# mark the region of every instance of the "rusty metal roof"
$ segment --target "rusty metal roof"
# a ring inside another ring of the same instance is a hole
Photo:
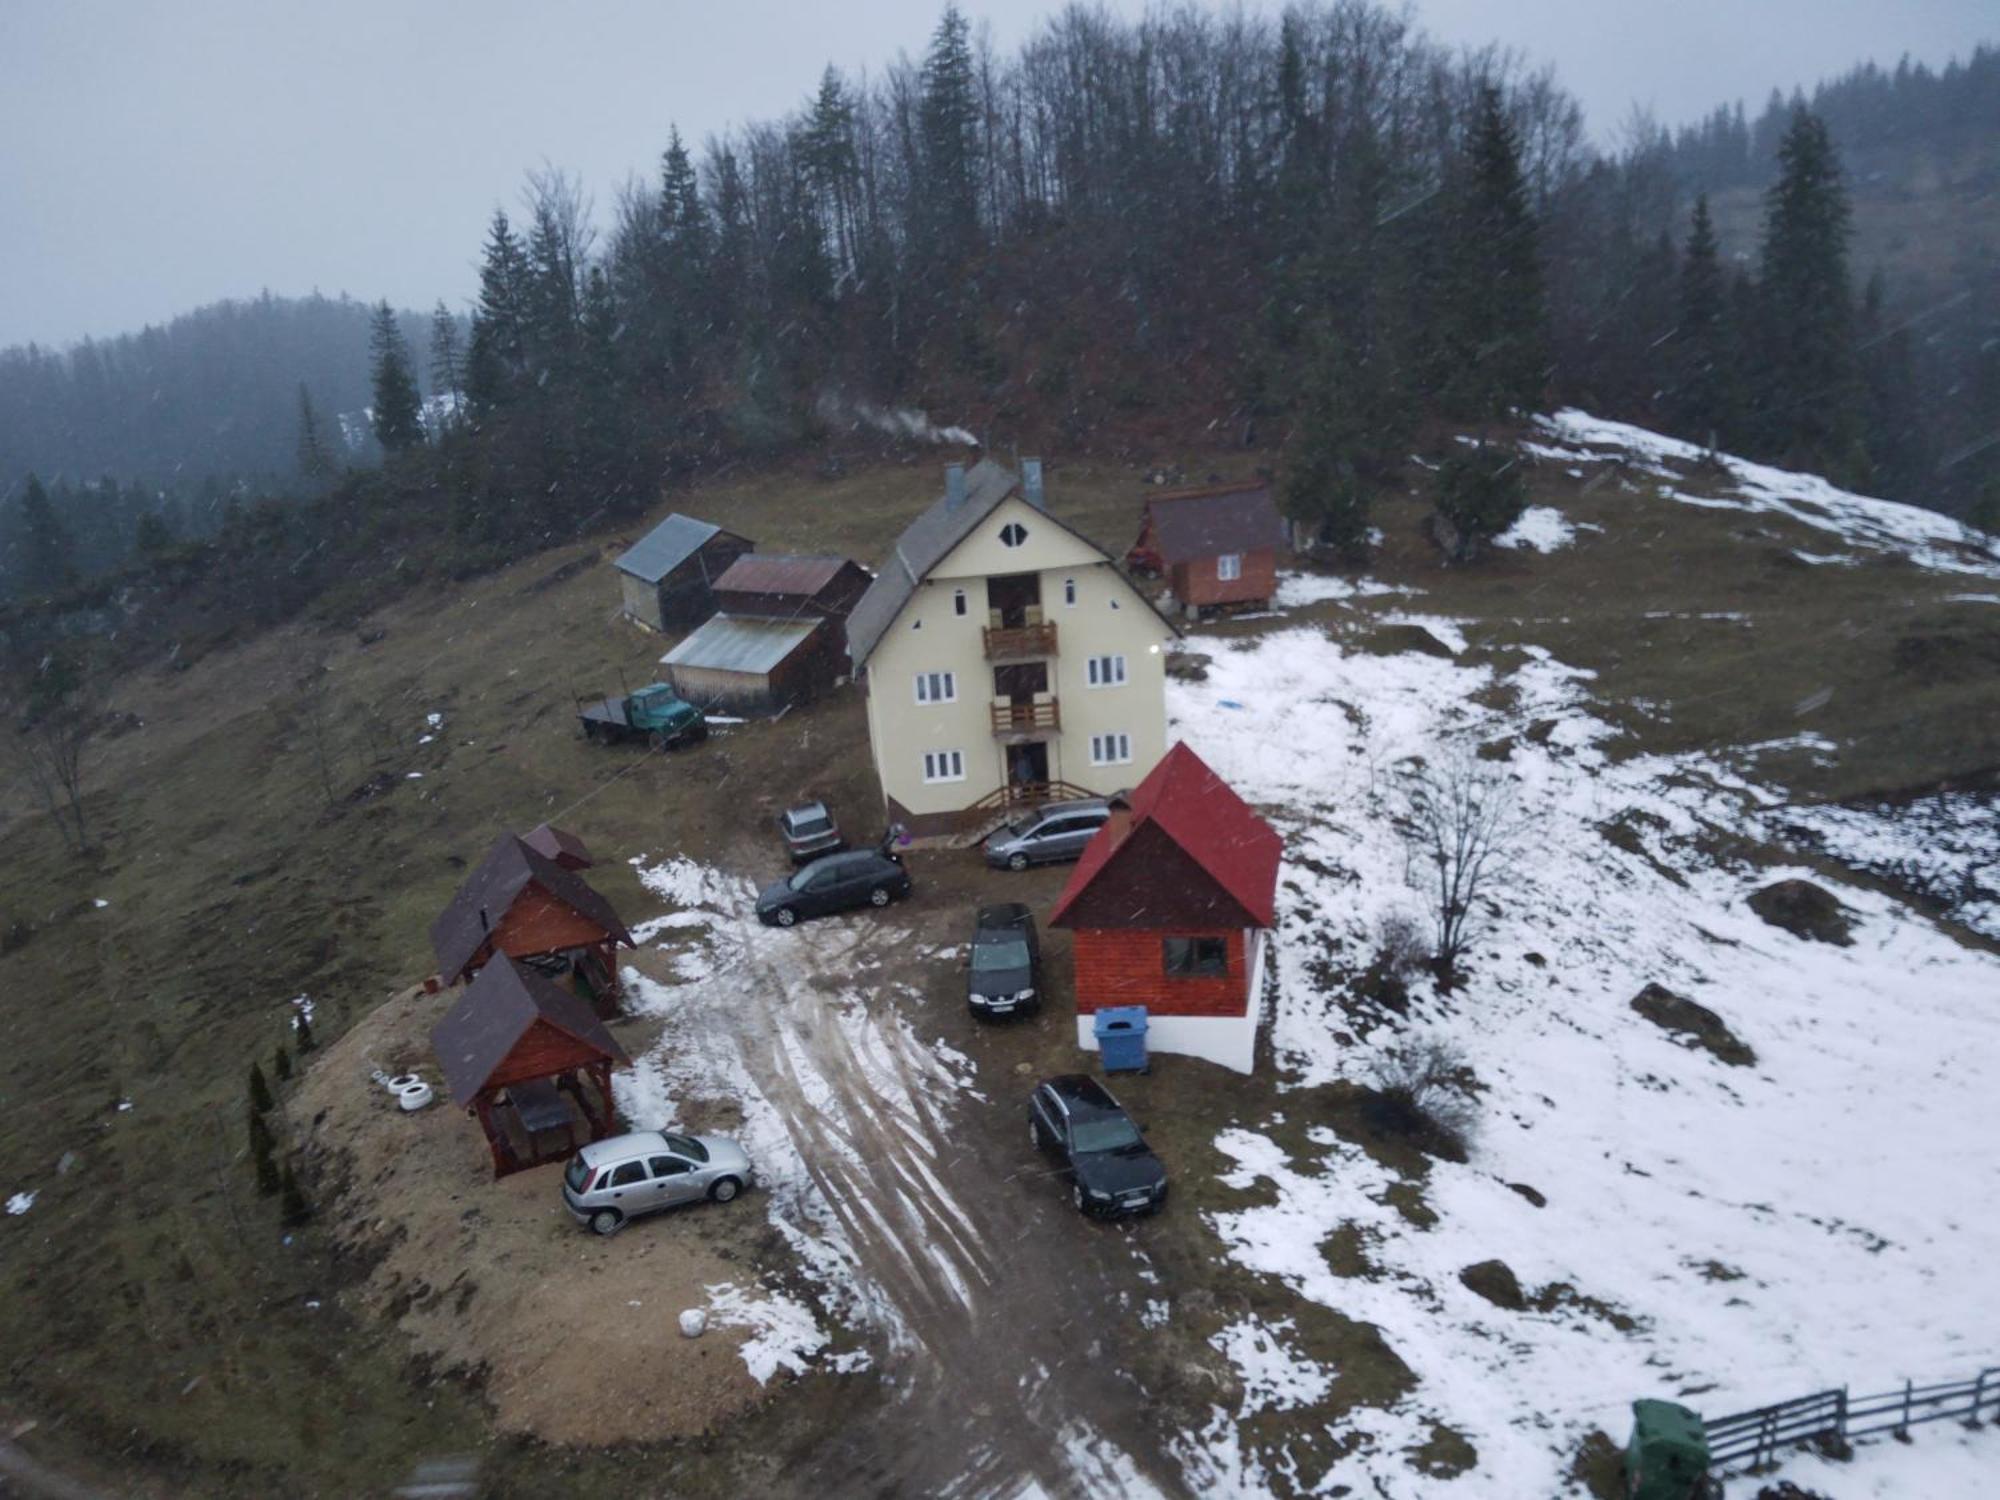
[[[581,997],[501,955],[486,965],[430,1035],[452,1099],[463,1107],[480,1094],[536,1020],[545,1021],[577,1041],[577,1058],[554,1070],[561,1073],[583,1061],[605,1060],[629,1066],[630,1058]]]
[[[712,585],[717,592],[737,592],[811,597],[836,580],[844,568],[856,566],[843,557],[749,553],[738,557]]]
[[[1260,480],[1213,488],[1181,490],[1151,497],[1145,503],[1152,522],[1156,550],[1166,563],[1175,564],[1219,554],[1283,548],[1287,545],[1286,531],[1267,482]]]
[[[469,875],[430,930],[440,974],[446,983],[455,982],[523,891],[534,883],[596,924],[607,934],[631,946],[631,936],[609,902],[580,876],[539,853],[512,834],[503,834],[480,865]]]

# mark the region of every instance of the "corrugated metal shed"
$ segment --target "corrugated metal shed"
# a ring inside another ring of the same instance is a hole
[[[615,567],[647,583],[658,583],[720,532],[721,527],[673,512],[616,560]]]
[[[756,674],[768,674],[796,650],[822,622],[816,617],[793,620],[717,615],[692,632],[661,659],[664,666]]]

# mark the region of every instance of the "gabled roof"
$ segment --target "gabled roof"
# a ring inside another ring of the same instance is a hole
[[[673,512],[615,560],[615,567],[647,583],[658,583],[721,532],[718,526]]]
[[[454,895],[449,905],[433,924],[430,933],[441,976],[447,984],[455,981],[501,921],[524,889],[534,883],[630,947],[632,940],[622,921],[606,899],[578,875],[532,849],[513,834],[504,834]]]
[[[765,674],[779,665],[824,622],[817,614],[793,619],[776,619],[718,613],[682,640],[661,659],[664,666]]]
[[[468,1105],[485,1087],[536,1021],[545,1021],[575,1041],[577,1058],[554,1071],[566,1071],[580,1062],[600,1060],[629,1065],[628,1056],[581,997],[501,955],[488,963],[432,1032],[431,1041],[455,1104]]]
[[[854,565],[847,559],[835,556],[803,556],[757,553],[752,552],[737,558],[713,584],[715,591],[804,596],[809,598],[836,580],[844,569]]]
[[[1129,849],[1137,847],[1144,856],[1148,832],[1165,837],[1194,863],[1257,927],[1275,926],[1275,893],[1282,846],[1280,835],[1184,743],[1179,741],[1130,795],[1128,816],[1115,815],[1087,845],[1050,917],[1051,926],[1060,926],[1086,890]]]
[[[983,459],[966,474],[964,498],[954,505],[948,491],[917,517],[898,538],[893,551],[847,619],[848,652],[856,669],[863,665],[925,576],[1001,504],[1020,489],[1019,476],[991,459]]]
[[[520,838],[528,848],[563,867],[572,870],[587,868],[595,863],[585,843],[573,833],[544,822]]]
[[[1267,482],[1261,480],[1214,488],[1177,491],[1149,498],[1145,506],[1152,523],[1155,551],[1169,565],[1224,553],[1285,547],[1289,538]]]

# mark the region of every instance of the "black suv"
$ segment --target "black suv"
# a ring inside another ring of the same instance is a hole
[[[1042,1082],[1032,1094],[1029,1106],[1030,1136],[1036,1149],[1058,1153],[1071,1180],[1073,1204],[1086,1215],[1109,1217],[1156,1211],[1164,1205],[1167,1194],[1166,1169],[1147,1146],[1139,1129],[1102,1084],[1085,1075],[1064,1075]]]
[[[757,899],[756,914],[763,923],[789,927],[801,918],[830,914],[865,905],[885,907],[891,900],[911,894],[912,880],[899,857],[884,847],[829,855],[812,860],[788,878],[766,886]]]
[[[978,907],[968,971],[968,1003],[973,1014],[991,1017],[1039,1010],[1039,948],[1037,928],[1029,907],[1021,903],[1000,903]]]

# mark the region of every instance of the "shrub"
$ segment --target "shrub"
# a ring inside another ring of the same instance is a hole
[[[253,1062],[249,1076],[249,1100],[253,1111],[260,1114],[269,1111],[273,1106],[274,1101],[268,1084],[259,1066]]]
[[[1423,1149],[1461,1159],[1477,1121],[1472,1072],[1461,1051],[1450,1043],[1436,1039],[1408,1043],[1383,1055],[1374,1067],[1375,1098],[1369,1110],[1370,1123],[1383,1133],[1405,1137]]]
[[[1417,919],[1406,912],[1398,910],[1384,913],[1375,924],[1375,939],[1377,962],[1385,974],[1400,980],[1407,979],[1421,969],[1429,955],[1421,924]]]
[[[293,1171],[288,1165],[283,1171],[281,1181],[281,1221],[288,1227],[295,1227],[304,1223],[310,1216],[310,1211]]]
[[[289,1081],[292,1075],[292,1067],[290,1054],[284,1044],[280,1043],[276,1048],[274,1054],[274,1069],[277,1079],[281,1082]]]
[[[1451,454],[1441,466],[1436,504],[1443,525],[1435,531],[1451,562],[1468,562],[1476,558],[1488,542],[1510,528],[1519,519],[1526,506],[1526,490],[1518,454],[1509,449],[1480,445]]]
[[[281,1191],[282,1181],[269,1147],[259,1149],[253,1146],[253,1158],[256,1171],[259,1196],[267,1197],[275,1195]]]

